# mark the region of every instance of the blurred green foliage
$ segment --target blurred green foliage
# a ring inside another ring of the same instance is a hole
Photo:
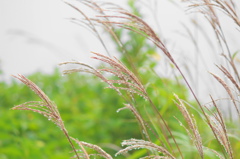
[[[104,84],[98,81],[93,77],[75,74],[63,78],[57,70],[53,75],[45,75],[41,73],[37,73],[29,77],[31,80],[35,81],[57,105],[67,128],[72,136],[90,143],[105,143],[120,144],[121,140],[132,137],[131,135],[139,137],[137,130],[138,126],[132,118],[131,114],[127,113],[116,114],[116,110],[123,102],[112,90],[104,89]],[[1,120],[0,125],[1,129],[0,134],[0,158],[24,158],[44,158],[43,156],[49,156],[45,158],[57,158],[69,156],[70,149],[66,140],[56,126],[40,115],[25,111],[23,112],[8,110],[14,105],[29,101],[37,100],[35,94],[22,84],[14,82],[7,84],[5,82],[1,82],[0,103],[1,108],[0,115]],[[130,134],[128,130],[134,130]]]
[[[94,77],[88,75],[74,74],[67,76],[62,76],[57,69],[52,75],[36,73],[28,77],[37,84],[57,105],[66,126],[71,136],[90,143],[96,144],[112,154],[116,153],[112,145],[120,146],[121,141],[125,139],[136,138],[141,138],[139,127],[130,111],[125,110],[118,113],[115,111],[123,106],[124,101],[119,97],[117,93],[109,89],[103,89],[107,86]],[[71,149],[62,133],[57,126],[48,121],[45,117],[35,113],[27,111],[14,111],[9,109],[13,106],[29,101],[39,100],[35,94],[22,84],[13,80],[9,85],[5,82],[0,82],[0,118],[1,120],[0,125],[1,129],[0,134],[0,158],[12,159],[16,158],[20,159],[45,158],[68,158],[73,154],[69,154]],[[173,102],[163,88],[156,97],[159,96],[169,108],[173,107]],[[168,81],[168,85],[177,92],[180,91],[178,86],[172,82]],[[163,85],[162,79],[155,83],[159,86]]]

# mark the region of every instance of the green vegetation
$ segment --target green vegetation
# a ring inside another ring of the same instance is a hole
[[[124,100],[119,97],[113,90],[105,89],[106,85],[93,76],[78,74],[72,74],[68,76],[63,76],[57,69],[54,74],[50,75],[39,73],[35,73],[28,78],[35,82],[57,105],[66,126],[72,136],[90,143],[98,144],[113,155],[116,151],[111,148],[112,144],[119,147],[122,140],[130,138],[141,138],[139,131],[139,127],[136,121],[130,112],[126,110],[118,113],[115,111],[123,106]],[[16,158],[20,159],[35,158],[68,158],[71,156],[69,147],[66,140],[55,125],[42,116],[38,114],[27,111],[22,112],[10,110],[11,106],[23,103],[27,101],[32,101],[37,100],[36,95],[25,86],[13,80],[11,84],[7,84],[3,82],[0,83],[1,90],[0,93],[0,103],[1,109],[0,113],[1,119],[0,126],[2,130],[0,133],[0,159],[8,158],[11,159]],[[174,103],[165,90],[159,92],[165,101],[165,106],[174,107]],[[180,93],[179,86],[170,81],[165,80],[176,93]],[[158,85],[163,87],[163,82],[158,81]]]

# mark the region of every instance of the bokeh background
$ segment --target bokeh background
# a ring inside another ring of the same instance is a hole
[[[103,88],[107,86],[93,76],[87,75],[75,74],[63,77],[61,71],[66,68],[59,68],[58,64],[62,62],[76,60],[95,66],[99,64],[90,59],[92,50],[106,55],[106,51],[97,38],[85,28],[71,22],[70,18],[79,18],[79,13],[62,1],[56,0],[10,0],[6,1],[0,0],[0,7],[0,123],[0,159],[15,159],[50,158],[55,159],[68,158],[74,154],[69,153],[71,149],[63,135],[57,127],[39,114],[28,112],[10,110],[11,107],[27,101],[38,100],[34,93],[18,82],[10,75],[24,74],[39,85],[58,106],[67,127],[72,136],[91,143],[99,145],[112,154],[121,148],[121,141],[132,137],[141,138],[138,125],[131,113],[124,111],[117,113],[116,111],[123,106],[124,100],[111,90]],[[134,4],[142,16],[156,31],[180,65],[203,104],[209,102],[209,93],[218,98],[227,93],[218,85],[211,87],[214,79],[209,76],[209,71],[213,72],[217,70],[215,64],[221,62],[220,50],[216,41],[212,40],[214,33],[204,17],[191,12],[185,3],[175,0],[166,0],[162,1],[154,0],[147,1],[139,0]],[[176,93],[183,99],[189,100],[194,105],[192,98],[185,86],[174,81],[175,75],[166,63],[170,63],[157,48],[149,49],[149,43],[133,35],[128,35],[128,38],[136,38],[133,43],[143,42],[132,49],[135,54],[134,49],[141,47],[150,52],[156,74],[162,79],[153,78],[149,71],[142,80],[146,83],[149,81],[154,82],[156,87],[163,88],[159,90],[151,90],[154,102],[161,103],[159,107],[175,128],[184,131],[168,112],[172,112],[175,108],[172,93]],[[236,39],[240,34],[234,27],[233,22],[223,16],[223,26],[231,47],[231,52],[239,52],[240,41]],[[124,59],[112,39],[104,31],[99,30],[111,54],[120,58]],[[132,10],[126,0],[113,1],[122,7]],[[181,134],[181,138],[186,147],[191,142],[186,140],[187,135]],[[146,152],[141,151],[133,154],[132,158],[137,158]],[[89,15],[93,15],[92,10],[82,7],[83,11]],[[141,69],[145,69],[144,64],[149,64],[143,60]],[[66,1],[78,5],[78,1]],[[119,156],[119,158],[125,158],[130,156]]]

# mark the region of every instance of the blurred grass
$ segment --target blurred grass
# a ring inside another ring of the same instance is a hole
[[[85,141],[93,143],[120,143],[124,136],[126,137],[130,137],[130,135],[138,136],[137,132],[128,133],[128,129],[137,130],[138,128],[135,122],[129,122],[129,124],[123,124],[127,121],[133,119],[129,113],[122,113],[116,116],[116,109],[123,102],[115,95],[109,98],[109,95],[114,94],[111,90],[103,90],[104,88],[103,84],[99,82],[93,82],[93,77],[83,76],[77,75],[75,74],[68,77],[61,77],[60,73],[57,71],[52,75],[45,75],[41,73],[36,73],[29,78],[37,83],[46,93],[57,104],[67,128],[72,136],[76,137]],[[56,126],[40,115],[29,112],[23,112],[8,110],[14,105],[29,101],[38,100],[34,94],[23,85],[15,82],[8,84],[1,82],[0,104],[1,108],[0,118],[1,118],[0,126],[2,130],[0,133],[0,151],[1,157],[7,156],[7,158],[44,158],[40,156],[46,155],[53,158],[61,156],[63,159],[65,155],[69,156],[70,147],[68,147],[68,143]]]
[[[29,78],[37,84],[57,105],[66,126],[71,136],[87,142],[99,145],[108,152],[113,154],[117,151],[107,145],[113,145],[120,146],[121,140],[132,138],[141,138],[141,134],[137,123],[132,114],[126,110],[117,113],[116,110],[122,107],[124,102],[113,90],[105,89],[106,85],[98,80],[93,76],[74,74],[67,76],[61,76],[61,73],[57,70],[51,75],[40,73],[33,74]],[[0,134],[0,159],[10,159],[51,158],[68,158],[73,155],[68,153],[72,150],[63,135],[59,129],[45,118],[38,114],[26,111],[16,111],[10,110],[11,107],[29,101],[39,100],[35,94],[24,85],[13,80],[9,85],[5,82],[0,82],[0,116],[1,120],[0,125],[1,129]],[[156,94],[156,103],[159,99],[158,96],[161,96],[161,101],[166,104],[163,105],[165,111],[175,107],[168,93],[164,89],[157,93],[152,90],[152,94]],[[178,85],[168,80],[164,80],[176,92],[180,91]],[[160,88],[163,84],[162,79],[155,82]],[[177,122],[173,119],[171,119],[174,125]]]

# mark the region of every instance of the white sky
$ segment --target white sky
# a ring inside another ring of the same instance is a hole
[[[46,72],[51,72],[52,70],[58,63],[74,59],[84,61],[88,60],[90,50],[91,51],[104,51],[98,40],[87,30],[69,21],[67,18],[70,18],[79,16],[77,12],[62,1],[58,0],[6,0],[0,0],[0,55],[1,67],[6,75],[5,77],[15,73],[28,74],[40,70]],[[124,0],[119,4],[123,4]]]
[[[22,73],[23,74],[28,74],[40,70],[46,72],[51,72],[53,67],[55,67],[58,63],[74,59],[84,61],[89,61],[89,51],[105,52],[102,46],[96,38],[88,31],[84,28],[70,22],[67,18],[78,17],[79,15],[76,11],[67,5],[63,1],[57,0],[7,0],[9,1],[0,0],[0,54],[1,66],[7,78],[12,74]],[[180,24],[184,12],[173,5],[167,0],[163,0],[159,6],[159,12],[165,14],[159,14],[158,21],[168,21],[161,24],[161,34],[164,35],[171,36],[172,33],[175,26]],[[127,0],[119,0],[113,2],[125,7]],[[154,1],[148,1],[147,5],[154,6]],[[149,13],[149,9],[144,8],[143,13]],[[151,14],[146,17],[151,24]],[[144,4],[139,3],[139,7],[144,6]]]
[[[105,51],[98,40],[88,31],[84,28],[70,22],[67,18],[76,17],[80,16],[77,12],[62,1],[58,0],[0,0],[0,66],[4,73],[4,79],[9,79],[11,74],[16,74],[18,73],[27,75],[36,71],[42,71],[50,73],[60,62],[72,60],[78,60],[82,62],[89,62],[90,51],[94,51],[104,53]],[[202,17],[188,13],[186,6],[182,2],[180,5],[178,0],[172,0],[175,4],[168,0],[153,0],[145,1],[143,0],[138,4],[148,23],[167,41],[167,45],[169,49],[180,63],[181,67],[184,67],[184,63],[189,63],[193,66],[196,64],[195,57],[198,56],[192,42],[189,38],[185,28],[186,26],[200,45],[205,61],[211,60],[210,65],[200,64],[198,74],[195,78],[209,84],[208,78],[202,78],[208,76],[208,71],[216,71],[214,64],[219,61],[217,54],[212,54],[213,50],[209,49],[210,45],[215,46],[215,44],[210,44],[192,27],[191,18],[193,18],[197,21],[206,23],[205,27],[209,27],[205,20],[204,22]],[[238,51],[240,45],[239,36],[239,32],[231,32],[236,28],[229,28],[228,24],[233,22],[225,20],[227,22],[222,24],[226,26],[226,29],[232,52]],[[114,2],[126,7],[126,0],[119,0]],[[154,19],[151,11],[157,5],[157,9],[156,15],[157,19]],[[214,37],[213,32],[206,32],[209,37]],[[208,86],[200,90],[209,91]],[[165,75],[171,74],[173,72],[164,72]],[[147,9],[148,5],[153,8]],[[155,24],[158,20],[158,25]],[[220,51],[215,48],[215,51]],[[163,74],[160,69],[160,74]],[[154,2],[158,2],[156,5]],[[231,24],[230,26],[235,26]]]

